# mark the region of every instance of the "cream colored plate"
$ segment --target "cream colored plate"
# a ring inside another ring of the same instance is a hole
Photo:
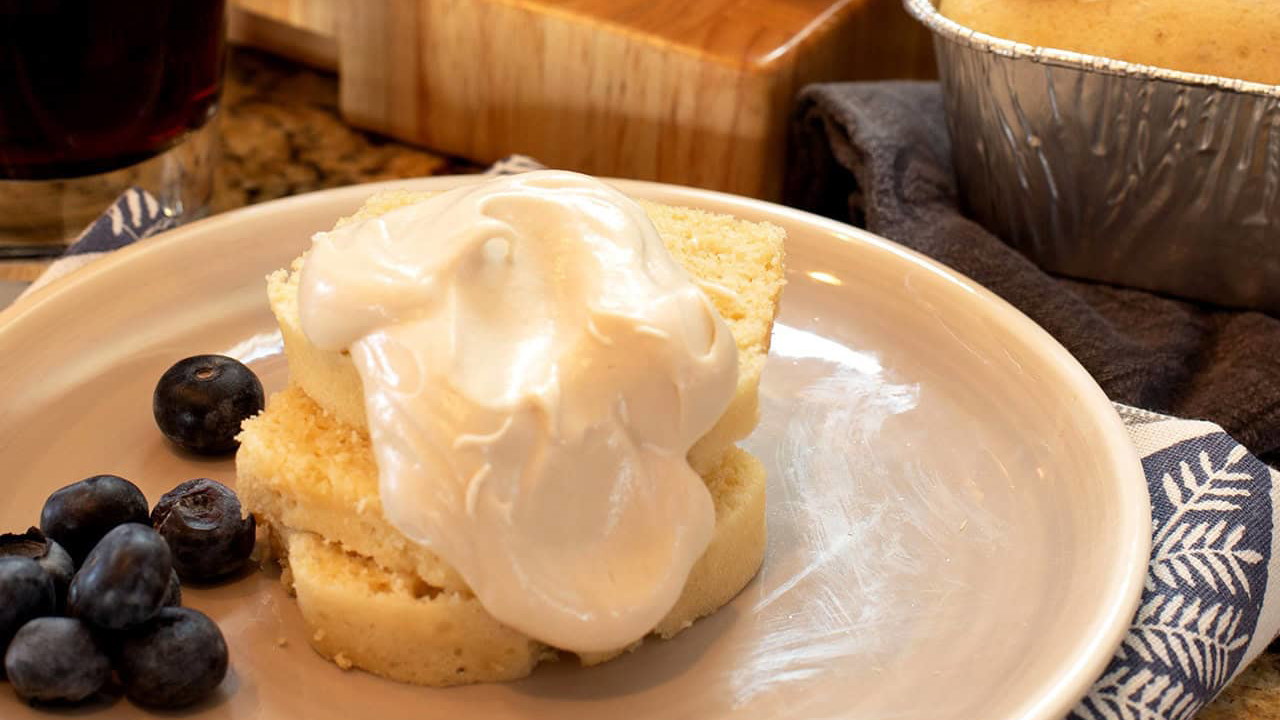
[[[789,230],[789,282],[762,391],[762,424],[746,444],[769,467],[769,547],[762,572],[729,606],[670,642],[653,642],[620,660],[589,671],[566,663],[541,668],[527,681],[440,691],[400,685],[330,665],[309,650],[297,610],[272,578],[260,573],[224,588],[188,590],[188,603],[214,616],[229,639],[234,667],[221,696],[193,714],[203,719],[583,718],[1059,718],[1104,668],[1135,607],[1148,554],[1149,510],[1139,462],[1112,407],[1079,365],[1039,327],[974,283],[903,248],[847,226],[758,201],[664,185],[619,181],[631,195],[773,221]],[[271,391],[287,378],[264,297],[263,275],[297,255],[312,234],[358,206],[375,185],[312,194],[218,216],[127,249],[20,302],[0,316],[0,488],[0,528],[21,529],[34,522],[49,491],[85,476],[109,471],[134,479],[153,500],[180,481],[200,475],[232,481],[233,463],[180,457],[163,442],[149,415],[152,385],[167,365],[191,353],[230,352],[250,361]],[[0,717],[44,717],[20,705],[7,688],[0,688]],[[437,190],[473,179],[434,178],[397,185]],[[145,715],[121,700],[102,717],[127,718]]]

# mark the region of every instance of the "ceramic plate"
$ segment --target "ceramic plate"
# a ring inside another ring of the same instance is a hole
[[[635,196],[779,223],[789,231],[787,287],[762,388],[762,424],[745,443],[769,468],[768,550],[760,575],[728,606],[669,642],[652,642],[620,660],[590,670],[558,662],[520,682],[442,690],[405,686],[331,665],[310,651],[296,606],[269,573],[255,573],[227,587],[188,590],[187,602],[218,620],[230,644],[233,669],[219,696],[191,713],[194,717],[248,719],[597,718],[1059,718],[1081,697],[1116,648],[1136,605],[1148,554],[1149,510],[1139,462],[1112,407],[1083,369],[1040,328],[975,283],[910,251],[851,227],[762,202],[673,186],[618,180],[618,187]],[[272,391],[285,385],[287,371],[265,298],[263,275],[288,263],[321,231],[381,187],[445,188],[475,179],[438,178],[388,185],[351,187],[274,202],[208,219],[125,250],[20,302],[0,316],[0,454],[3,464],[0,528],[19,530],[34,522],[50,491],[88,475],[110,472],[135,480],[153,501],[178,482],[201,475],[233,482],[233,463],[179,457],[162,439],[151,420],[150,399],[155,380],[173,361],[193,353],[224,352],[249,361]],[[0,717],[43,718],[0,688]],[[121,699],[98,716],[127,719],[146,715]]]

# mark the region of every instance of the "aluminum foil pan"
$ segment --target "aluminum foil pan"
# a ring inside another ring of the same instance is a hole
[[[933,32],[961,195],[973,217],[1049,271],[1231,306],[1256,308],[1280,315],[1280,87],[1181,72],[1011,42],[970,30],[938,14],[932,0],[903,0],[908,11]]]

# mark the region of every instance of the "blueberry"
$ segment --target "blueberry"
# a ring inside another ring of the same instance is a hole
[[[126,522],[149,524],[147,500],[139,488],[128,480],[114,475],[98,475],[63,487],[48,497],[42,510],[40,524],[44,533],[62,546],[77,564],[81,563],[102,537],[113,528]]]
[[[56,597],[53,582],[47,573],[33,559],[22,557],[0,557],[0,654],[4,651],[15,634],[29,620],[55,612]]]
[[[228,667],[228,653],[225,641],[217,625],[205,615],[189,608],[164,608],[151,620],[126,634],[122,642],[117,666],[128,697],[138,704],[156,708],[176,708],[186,706],[203,699],[215,690],[225,677]]]
[[[235,359],[218,355],[200,355],[184,359],[167,370],[160,379],[153,394],[153,414],[158,427],[167,438],[184,449],[203,455],[218,455],[233,452],[239,445],[237,438],[242,421],[260,412],[264,406],[264,392],[260,382],[252,370]]]
[[[171,571],[169,584],[164,598],[162,602],[162,606],[170,606],[177,607],[182,605],[182,592],[180,579],[176,571]]]
[[[65,604],[66,593],[71,579],[75,572],[74,563],[69,554],[56,542],[48,538],[38,528],[32,527],[24,534],[8,534],[0,535],[0,557],[15,556],[29,558],[36,561],[46,572],[54,584],[56,599],[56,608],[61,609]]]
[[[68,594],[68,613],[100,628],[117,629],[144,622],[153,616],[162,604],[169,588],[172,566],[169,548],[161,536],[148,526],[130,523],[112,529],[93,550],[71,582]]]
[[[160,498],[151,516],[152,524],[169,544],[173,558],[173,564],[182,580],[190,582],[209,582],[226,576],[242,568],[254,547],[255,523],[253,516],[241,518],[241,505],[235,493],[224,485],[211,479],[202,478],[184,482]]]
[[[4,656],[4,666],[9,680],[20,697],[33,702],[79,702],[97,693],[111,679],[111,662],[89,628],[79,620],[62,617],[42,617],[26,623],[17,633]]]

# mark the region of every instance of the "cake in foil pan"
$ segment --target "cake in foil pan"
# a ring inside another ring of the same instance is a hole
[[[963,199],[973,217],[1052,272],[1226,305],[1280,313],[1280,84],[1280,15],[1251,0],[1190,4],[1168,16],[1169,27],[1144,26],[1141,34],[1125,21],[1122,3],[1001,0],[1025,20],[984,23],[988,18],[944,4],[943,9],[972,25],[1039,43],[1034,45],[985,34],[942,15],[932,0],[904,0],[908,11],[932,30],[944,92],[955,165]],[[1110,57],[1045,47],[1056,31],[1065,46],[1109,53]],[[976,11],[1000,7],[1001,2],[967,2]],[[1226,5],[1245,16],[1225,17]],[[1252,21],[1246,15],[1256,7],[1262,13]],[[1178,65],[1171,70],[1142,62]]]

